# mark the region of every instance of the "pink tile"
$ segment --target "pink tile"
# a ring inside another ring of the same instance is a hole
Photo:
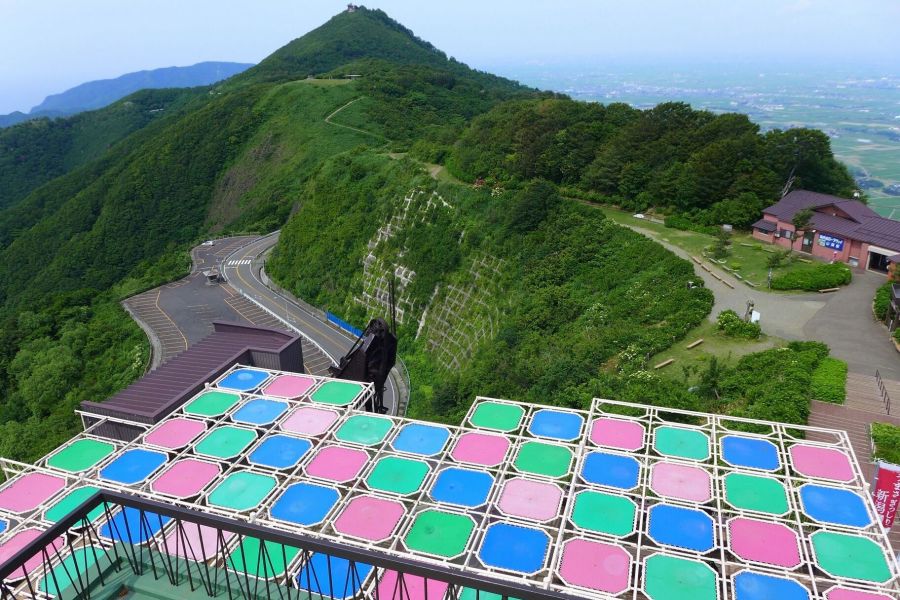
[[[855,475],[848,456],[843,452],[839,450],[801,444],[797,444],[790,447],[789,451],[794,471],[806,476],[844,482],[852,481]]]
[[[320,435],[326,432],[338,418],[338,414],[334,411],[311,407],[301,407],[294,410],[291,414],[280,426],[283,430],[304,435]]]
[[[603,417],[595,420],[592,424],[590,434],[591,441],[597,445],[631,451],[635,451],[644,447],[645,428],[639,423],[627,420]]]
[[[559,570],[561,578],[568,584],[612,594],[618,594],[628,589],[631,570],[631,558],[627,552],[620,547],[614,545],[580,539],[572,539],[564,544]]]
[[[457,441],[451,453],[454,460],[461,462],[489,466],[496,466],[503,462],[510,445],[509,439],[501,436],[478,433],[464,433]]]
[[[333,525],[334,529],[343,534],[371,541],[378,541],[386,539],[392,535],[398,523],[405,513],[403,505],[398,502],[367,496],[360,496],[351,500],[335,520]]]
[[[178,498],[185,498],[195,496],[221,472],[219,467],[211,463],[194,459],[183,459],[175,462],[153,481],[151,486],[154,491]]]
[[[42,534],[42,530],[35,528],[29,528],[20,531],[10,537],[0,544],[0,564],[4,563],[28,545]],[[24,571],[20,568],[13,572],[8,579],[14,580],[23,579],[26,573],[30,573],[42,565],[43,559],[40,551],[24,563]],[[46,547],[51,557],[55,555],[55,551],[61,550],[64,546],[64,538],[61,536]]]
[[[183,527],[179,529],[174,529],[166,536],[164,543],[167,553],[193,560],[208,560],[217,556],[222,550],[222,543],[226,544],[235,534],[222,530],[222,540],[219,539],[217,528],[187,522],[183,522]]]
[[[297,375],[283,375],[277,377],[269,384],[264,389],[264,394],[286,398],[298,398],[305,394],[315,383],[315,379],[308,377]]]
[[[32,472],[19,477],[0,492],[0,508],[16,513],[26,512],[34,509],[65,487],[65,482],[63,478],[36,472]]]
[[[541,521],[545,521],[558,517],[562,491],[555,485],[522,478],[514,478],[506,482],[503,487],[497,507],[506,514]]]
[[[305,468],[306,472],[311,476],[338,482],[345,482],[356,478],[369,458],[367,452],[335,446],[321,448]]]
[[[729,548],[737,555],[745,560],[789,568],[799,565],[801,561],[799,546],[796,533],[784,525],[746,518],[734,518],[728,523],[729,539]]]
[[[695,502],[708,502],[712,496],[712,484],[709,472],[701,468],[665,462],[660,462],[653,465],[651,472],[651,488],[657,493],[663,496],[682,499]]]
[[[167,421],[154,431],[149,434],[144,439],[147,444],[169,449],[177,449],[185,446],[207,429],[205,423],[191,419],[181,418],[174,418]]]
[[[826,600],[893,600],[891,596],[875,593],[853,590],[848,588],[834,587],[825,593]]]
[[[377,597],[381,600],[427,600],[441,600],[447,592],[448,584],[437,580],[430,579],[426,582],[424,578],[404,573],[401,580],[396,571],[388,570],[383,573],[377,587]]]

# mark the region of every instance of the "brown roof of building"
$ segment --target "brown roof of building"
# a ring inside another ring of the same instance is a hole
[[[891,250],[900,252],[900,222],[882,217],[878,217],[865,220],[856,230],[853,235],[854,238]]]
[[[775,216],[782,221],[791,221],[795,214],[802,209],[818,209],[833,205],[849,215],[854,221],[859,222],[872,217],[878,217],[877,213],[861,202],[831,195],[803,190],[796,190],[787,194],[777,203],[767,208],[763,212]]]
[[[810,225],[814,229],[841,236],[853,237],[855,232],[860,224],[851,220],[823,213],[815,212],[810,220]]]
[[[790,222],[798,211],[809,208],[815,211],[810,222],[813,228],[837,235],[854,239],[895,251],[900,252],[900,222],[880,216],[862,202],[840,198],[835,196],[802,190],[797,190],[789,193],[777,203],[765,209],[763,213],[774,216],[784,222]],[[834,206],[848,215],[849,219],[817,211],[828,206]]]
[[[214,332],[104,402],[82,402],[81,406],[84,411],[102,416],[110,416],[147,423],[155,423],[203,388],[206,383],[215,379],[251,351],[280,352],[299,340],[297,336],[273,329],[217,321],[213,323]]]
[[[761,219],[753,223],[752,227],[761,231],[769,233],[775,232],[777,228],[777,224],[776,222],[764,219]]]

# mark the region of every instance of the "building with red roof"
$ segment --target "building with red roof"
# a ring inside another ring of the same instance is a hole
[[[852,266],[886,273],[891,258],[900,254],[900,222],[880,216],[862,202],[804,190],[796,190],[787,194],[777,203],[764,209],[762,218],[753,224],[753,236],[758,239],[800,252],[808,253],[821,259],[842,261]],[[795,215],[805,209],[812,210],[812,215],[808,229],[798,232],[792,222]]]

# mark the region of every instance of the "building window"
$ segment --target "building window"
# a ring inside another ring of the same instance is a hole
[[[793,231],[781,229],[778,233],[779,237],[781,237],[789,240],[793,240],[794,238],[794,233]]]

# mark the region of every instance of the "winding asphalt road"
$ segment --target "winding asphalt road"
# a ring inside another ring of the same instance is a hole
[[[307,337],[336,363],[350,348],[355,340],[327,323],[321,315],[269,287],[263,279],[262,272],[266,254],[278,241],[279,231],[246,244],[224,258],[222,262],[222,272],[231,287],[260,305],[294,329]],[[398,387],[393,377],[389,377],[385,389],[384,402],[389,414],[397,414],[399,394]]]

